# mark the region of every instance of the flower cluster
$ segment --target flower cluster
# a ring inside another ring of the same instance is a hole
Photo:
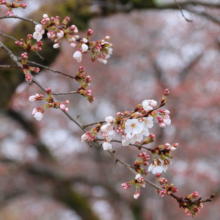
[[[120,112],[116,113],[116,119],[111,116],[106,117],[105,120],[107,123],[101,126],[101,134],[104,138],[103,146],[108,146],[109,150],[111,147],[110,141],[117,135],[115,134],[120,134],[122,138],[122,145],[127,146],[130,144],[137,144],[141,145],[143,144],[147,144],[155,140],[155,136],[149,133],[149,129],[153,127],[153,118],[156,118],[158,113],[156,112],[159,110],[154,110],[154,108],[157,104],[157,102],[153,100],[144,100],[141,104],[137,105],[134,111],[125,111],[124,113]],[[168,110],[162,110],[166,112]],[[145,135],[148,138],[144,138]],[[104,143],[107,142],[108,144]]]
[[[158,179],[158,183],[159,181],[160,185],[162,185],[163,190],[157,190],[158,194],[160,194],[163,198],[165,194],[171,195],[169,194],[178,192],[178,190],[175,186],[174,188],[174,184],[168,185],[168,183],[167,179],[163,178],[159,172],[156,176]]]
[[[96,136],[100,130],[101,126],[101,124],[97,124],[97,126],[93,128],[92,129],[81,136],[81,141],[84,142],[86,140],[90,141],[89,142],[94,140]]]
[[[36,94],[29,97],[29,101],[33,102],[37,101],[44,100],[48,103],[40,107],[38,107],[33,109],[32,114],[33,114],[35,119],[39,121],[43,118],[43,116],[45,109],[50,108],[59,108],[67,113],[68,109],[65,105],[65,104],[69,104],[69,100],[68,100],[61,102],[54,102],[52,93],[51,92],[51,88],[47,88],[46,91],[48,95],[48,98],[44,97],[44,95],[40,94]]]
[[[138,174],[145,175],[143,174],[147,175],[147,173],[144,167],[143,169],[141,166],[142,165],[146,166],[150,164],[147,162],[150,158],[150,156],[145,153],[147,152],[142,152],[144,153],[139,153],[137,158],[134,163],[134,168],[135,170]]]
[[[23,3],[18,3],[23,0],[16,0],[15,2],[11,3],[11,4],[7,2],[4,0],[0,0],[0,5],[6,5],[8,8],[8,12],[7,10],[6,16],[14,16],[14,14],[12,10],[15,8],[20,8],[18,7],[25,9],[27,6],[27,4]]]
[[[112,53],[113,45],[107,41],[111,38],[108,35],[105,39],[97,41],[89,41],[90,36],[93,34],[93,30],[89,29],[87,32],[87,36],[81,39],[78,35],[78,28],[74,25],[67,27],[68,22],[70,21],[70,17],[65,17],[61,24],[58,16],[49,18],[47,14],[44,14],[42,19],[41,24],[37,24],[35,27],[35,31],[33,34],[33,38],[40,42],[46,29],[48,30],[47,37],[51,39],[54,43],[53,48],[60,48],[61,39],[65,38],[69,42],[71,47],[78,47],[77,51],[73,54],[73,58],[77,60],[77,62],[82,62],[82,55],[87,53],[90,49],[92,52],[92,61],[95,61],[97,56],[99,61],[106,64],[108,59]]]
[[[121,184],[121,185],[124,189],[128,189],[132,186],[130,185],[136,185],[136,190],[134,194],[134,199],[137,199],[140,195],[140,187],[143,186],[141,187],[145,188],[145,182],[143,177],[139,174],[138,174],[135,176],[135,180],[132,180],[128,182],[124,183]]]
[[[20,39],[20,41],[15,41],[15,44],[24,48],[27,52],[34,51],[41,51],[42,49],[43,42],[42,41],[38,41],[36,44],[32,45],[33,36],[32,34],[28,34],[27,37],[27,43],[24,42],[24,39]]]
[[[201,203],[201,199],[198,193],[198,192],[195,191],[195,192],[189,195],[184,199],[181,201],[179,201],[180,205],[180,207],[183,207],[185,212],[186,213],[188,217],[194,217],[198,214],[199,214],[201,208],[203,208],[203,204]]]
[[[171,145],[168,143],[167,143],[163,145],[160,145],[154,149],[151,150],[152,153],[154,158],[153,162],[152,162],[148,168],[148,172],[150,172],[150,171],[154,174],[161,173],[164,171],[165,173],[168,168],[168,165],[171,164],[170,160],[168,159],[173,158],[171,151],[177,150],[176,149],[179,143],[173,143],[175,144]],[[158,154],[159,156],[159,158],[155,155]]]
[[[22,66],[23,73],[24,71],[26,81],[31,82],[32,80],[32,76],[30,72],[32,71],[36,73],[37,73],[41,70],[37,67],[32,67],[27,64],[28,55],[25,51],[25,53],[22,53],[21,56],[21,61],[23,68]]]
[[[91,104],[94,100],[94,98],[92,90],[88,89],[86,89],[89,84],[91,81],[91,76],[87,75],[87,73],[84,69],[84,68],[80,66],[79,69],[80,70],[76,73],[75,80],[81,84],[79,87],[77,92],[88,99],[88,100]]]
[[[82,54],[86,54],[90,49],[92,52],[92,61],[94,62],[98,56],[98,61],[99,61],[105,64],[107,63],[107,59],[109,58],[112,53],[113,49],[113,44],[108,42],[107,40],[111,39],[110,38],[109,36],[106,36],[104,40],[94,41],[90,42],[89,39],[93,31],[90,28],[87,32],[87,37],[79,41],[78,46],[78,50],[73,54],[73,58],[77,60],[77,62],[81,62],[82,60]]]

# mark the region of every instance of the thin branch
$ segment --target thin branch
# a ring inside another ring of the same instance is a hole
[[[8,47],[6,47],[0,40],[0,47],[1,47],[6,51],[9,56],[19,67],[23,68],[22,64],[19,62],[17,58]]]
[[[54,95],[63,95],[74,94],[78,94],[78,92],[76,91],[72,91],[72,92],[58,93],[51,93]]]
[[[171,3],[165,4],[155,8],[153,9],[179,9],[179,6],[182,7],[190,5],[198,5],[211,8],[220,8],[220,3],[211,3],[199,1],[193,1],[189,0],[191,1],[178,2],[178,6],[175,2],[175,4]],[[173,1],[177,2],[175,0]]]
[[[152,151],[152,149],[142,146],[144,145],[133,144],[129,144],[129,146],[134,146],[138,148],[142,148],[148,150],[148,151]],[[122,144],[122,141],[113,139],[114,140],[109,141],[112,142],[116,142]],[[96,138],[97,141],[104,141],[104,139]]]
[[[86,128],[86,127],[95,125],[99,123],[102,124],[106,122],[107,121],[97,121],[99,122],[95,122],[88,124],[82,126],[85,128]]]
[[[220,23],[220,19],[208,13],[204,12],[199,12],[195,10],[186,8],[186,10],[193,13],[206,18],[206,19],[210,20],[219,25]]]
[[[188,22],[193,22],[193,20],[190,20],[186,18],[180,5],[176,0],[173,1],[177,4],[177,5],[181,13],[183,18]]]
[[[0,68],[17,68],[22,69],[22,67],[15,65],[0,65]]]
[[[19,41],[17,39],[13,37],[8,35],[1,32],[0,33],[0,34],[11,39],[15,41]]]
[[[60,71],[55,70],[51,68],[40,64],[32,61],[27,60],[28,63],[33,64],[40,67],[44,68],[55,73],[57,73],[71,78],[75,79],[75,77],[67,74]]]
[[[6,16],[0,16],[0,19],[9,19],[13,18],[22,20],[30,22],[36,25],[39,24],[41,24],[37,22],[32,19],[24,18],[19,16],[13,15],[15,16],[8,16],[4,15]]]

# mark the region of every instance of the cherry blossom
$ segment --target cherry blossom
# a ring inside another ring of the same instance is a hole
[[[112,149],[112,145],[111,144],[107,142],[103,142],[102,147],[103,145],[103,150],[111,150]]]
[[[168,168],[168,166],[164,164],[164,161],[160,159],[154,159],[154,160],[150,165],[148,168],[148,172],[150,172],[150,170],[153,174],[162,173],[164,171],[165,173]]]
[[[77,62],[81,62],[82,60],[82,53],[80,51],[76,51],[73,55],[73,58],[77,60]]]

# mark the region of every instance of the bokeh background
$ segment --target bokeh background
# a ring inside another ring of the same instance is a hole
[[[184,197],[197,190],[200,196],[205,197],[215,193],[216,197],[212,203],[206,204],[197,218],[203,220],[213,220],[220,219],[219,204],[220,162],[219,158],[220,126],[220,31],[220,22],[214,19],[220,15],[217,1],[203,1],[198,4],[182,4],[184,16],[194,22],[186,22],[174,1],[112,1],[69,0],[46,1],[23,1],[29,5],[26,10],[14,10],[16,15],[27,16],[40,22],[44,12],[51,16],[59,15],[61,20],[68,15],[71,19],[71,24],[76,24],[80,30],[80,36],[85,36],[88,28],[95,30],[91,40],[99,40],[109,35],[114,46],[113,54],[106,65],[99,62],[92,63],[90,54],[85,55],[81,64],[92,78],[90,87],[95,93],[95,102],[91,104],[84,98],[78,95],[58,96],[59,101],[70,99],[69,113],[80,122],[84,124],[102,120],[107,116],[112,115],[119,111],[131,110],[145,99],[153,99],[160,101],[164,89],[169,88],[170,94],[166,107],[171,113],[172,124],[164,129],[160,128],[157,124],[150,131],[156,135],[156,141],[148,146],[153,148],[160,144],[179,142],[179,148],[174,153],[172,165],[164,176],[179,189],[178,194]],[[126,191],[121,187],[121,183],[134,179],[133,174],[117,163],[103,150],[95,147],[90,148],[87,144],[80,142],[81,130],[57,109],[50,109],[45,112],[42,122],[35,121],[31,114],[33,108],[40,106],[43,102],[29,103],[28,96],[42,92],[37,86],[26,83],[23,74],[17,69],[0,69],[0,74],[0,220],[148,220],[188,219],[183,210],[179,208],[177,202],[168,196],[162,198],[150,185],[141,190],[141,195],[138,200],[133,200],[134,186]],[[70,48],[68,43],[63,41],[59,50],[54,50],[50,41],[45,38],[43,50],[40,54],[44,57],[44,61],[40,60],[34,53],[30,55],[29,59],[74,76],[79,66],[72,56],[76,48]],[[46,87],[51,87],[53,92],[67,92],[77,90],[79,83],[61,75],[43,69],[34,77]],[[9,19],[1,19],[0,24],[0,31],[18,39],[26,37],[27,33],[34,33],[34,26],[30,23]],[[132,165],[139,151],[135,148],[114,144],[113,147],[122,159]],[[14,41],[0,34],[0,39],[19,57],[22,50],[15,45]],[[0,53],[0,64],[9,64],[13,63],[1,48]],[[156,179],[150,172],[146,178],[157,184]],[[0,6],[0,14],[5,15],[5,6]],[[204,2],[209,4],[216,3],[216,7],[208,7]]]

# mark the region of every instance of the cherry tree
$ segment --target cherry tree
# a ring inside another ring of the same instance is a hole
[[[104,119],[90,123],[80,123],[80,121],[72,116],[68,112],[71,107],[70,101],[65,99],[59,101],[54,97],[72,94],[76,95],[78,94],[87,99],[91,105],[95,105],[95,97],[93,91],[89,88],[92,78],[84,67],[79,66],[78,70],[74,76],[31,61],[29,59],[29,53],[34,52],[38,57],[43,49],[44,43],[43,36],[52,41],[54,50],[58,49],[62,41],[66,41],[73,52],[72,53],[72,59],[75,64],[81,63],[85,56],[90,56],[93,62],[100,62],[100,65],[107,64],[110,59],[113,52],[113,45],[110,40],[110,36],[104,36],[99,40],[92,40],[93,33],[93,29],[88,29],[85,36],[79,36],[79,32],[77,26],[72,24],[68,16],[61,21],[58,14],[51,18],[46,14],[42,14],[42,20],[38,21],[14,15],[13,9],[20,7],[25,9],[27,5],[18,1],[10,4],[5,1],[1,1],[0,3],[8,8],[7,14],[0,19],[7,19],[11,18],[21,19],[32,24],[34,28],[33,33],[29,33],[26,37],[14,41],[16,46],[23,48],[23,51],[18,58],[3,42],[0,42],[0,46],[7,54],[16,65],[3,65],[0,67],[11,68],[17,68],[22,70],[27,83],[38,86],[42,91],[41,93],[33,94],[29,97],[29,102],[35,102],[36,106],[32,112],[33,117],[38,121],[44,120],[44,114],[53,108],[58,110],[65,114],[68,118],[71,121],[82,130],[81,141],[87,143],[90,147],[102,149],[114,159],[116,164],[120,163],[133,174],[133,179],[124,179],[128,182],[121,183],[122,189],[135,189],[133,193],[134,199],[138,199],[141,195],[142,190],[147,190],[146,185],[153,187],[158,194],[162,197],[166,195],[171,197],[176,200],[180,208],[182,208],[188,216],[196,216],[200,211],[204,203],[209,202],[214,198],[214,194],[210,195],[206,198],[201,198],[197,191],[185,196],[179,196],[178,188],[172,183],[162,176],[165,172],[169,172],[169,167],[173,165],[171,161],[175,154],[176,150],[180,147],[178,143],[161,143],[155,147],[147,147],[147,145],[154,142],[158,138],[151,131],[154,125],[158,126],[162,129],[171,124],[170,111],[164,108],[169,99],[169,90],[165,87],[161,99],[156,101],[148,97],[136,105],[122,111],[115,112],[115,115],[106,116]],[[32,73],[40,73],[40,67],[53,71],[77,81],[79,85],[74,91],[55,93],[49,82],[40,83],[36,80]],[[121,159],[116,152],[113,143],[118,143],[123,146],[125,151],[128,146],[132,147],[136,149],[136,160],[131,164]],[[191,22],[191,20],[187,19],[182,10],[187,3],[182,5],[175,2],[175,7],[179,8],[186,21]],[[150,181],[147,177],[153,174],[158,181],[158,185]],[[209,17],[204,12],[200,14]],[[143,151],[138,154],[138,150]],[[36,168],[35,172],[40,172]],[[215,18],[211,17],[212,21]]]

